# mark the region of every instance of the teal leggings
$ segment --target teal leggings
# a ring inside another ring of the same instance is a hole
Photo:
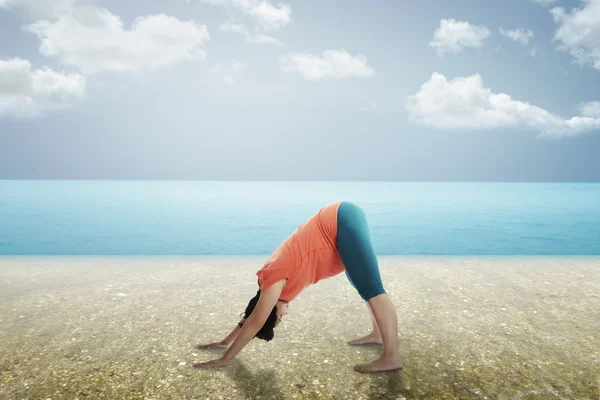
[[[363,300],[367,301],[372,298],[380,294],[386,294],[380,276],[378,262],[372,244],[368,225],[364,211],[356,205],[350,202],[343,201],[339,206],[337,220],[337,235],[336,242],[338,251],[345,267],[345,272],[351,284],[359,293]]]

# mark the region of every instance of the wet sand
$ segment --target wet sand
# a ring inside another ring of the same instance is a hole
[[[600,257],[379,257],[384,286],[397,309],[399,326],[399,349],[405,365],[402,371],[371,374],[355,373],[352,366],[374,360],[381,354],[382,345],[350,346],[347,341],[369,333],[371,325],[365,304],[342,274],[307,288],[291,305],[272,342],[254,339],[223,369],[193,370],[192,364],[220,357],[225,350],[197,350],[194,345],[222,340],[235,326],[247,304],[257,291],[256,274],[266,257],[87,257],[0,257],[0,399],[374,399],[598,399],[600,395]]]

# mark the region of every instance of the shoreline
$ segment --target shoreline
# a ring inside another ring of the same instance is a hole
[[[120,258],[127,259],[143,258],[164,259],[180,259],[184,260],[197,259],[216,259],[231,258],[235,259],[262,258],[266,259],[272,254],[200,254],[198,255],[192,254],[187,255],[167,254],[92,254],[12,254],[4,255],[0,254],[0,260],[21,259],[25,259],[29,258],[33,259],[40,258],[46,259],[59,258],[87,258],[98,259],[107,258],[116,259]],[[448,254],[433,254],[429,255],[411,254],[376,254],[377,258],[398,259],[429,259],[434,260],[457,259],[474,259],[478,258],[487,259],[540,259],[538,260],[559,258],[560,259],[600,259],[600,254],[561,254],[557,255],[549,254],[518,255],[492,254],[486,254],[482,255],[474,254]]]

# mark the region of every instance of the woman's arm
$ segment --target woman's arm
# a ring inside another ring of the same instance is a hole
[[[285,279],[274,284],[261,294],[255,308],[244,324],[237,336],[222,358],[227,362],[234,358],[247,344],[256,334],[262,327],[276,304],[286,283]]]
[[[224,339],[220,342],[225,345],[229,345],[233,342],[240,332],[241,328],[238,324],[225,339]],[[245,320],[245,318],[240,321],[242,324]]]
[[[240,330],[240,331],[231,345],[222,357],[225,362],[228,362],[236,356],[247,344],[257,333],[261,328],[264,323],[260,324],[260,321],[249,318],[244,324],[242,328],[236,328]]]

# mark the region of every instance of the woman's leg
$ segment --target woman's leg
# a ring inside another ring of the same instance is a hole
[[[376,321],[370,308],[369,303],[365,301],[365,304],[369,313],[370,318],[372,323],[372,332],[366,336],[353,340],[347,342],[351,345],[355,345],[372,344],[370,343],[378,344],[382,344],[381,337],[377,325]],[[352,286],[356,289],[356,287],[347,271],[345,273]]]
[[[382,340],[377,324],[375,317],[374,317],[368,302],[365,302],[372,324],[372,331],[367,335],[358,339],[347,342],[351,345],[376,344],[383,344]]]
[[[371,309],[371,307],[367,301],[366,305],[369,312],[370,317],[372,324],[372,333],[375,337],[379,339],[379,343],[381,340],[380,332],[377,325],[376,320]]]
[[[338,211],[338,229],[337,244],[340,255],[345,267],[347,276],[360,295],[368,304],[380,332],[384,347],[383,356],[379,359],[367,364],[355,366],[355,370],[372,372],[399,369],[403,367],[398,350],[397,323],[397,317],[395,309],[382,285],[377,259],[371,242],[369,229],[364,212],[357,206],[348,202],[341,202]]]
[[[386,293],[383,287],[379,271],[378,262],[372,244],[368,225],[364,211],[354,204],[349,202],[343,201],[338,208],[337,223],[337,236],[336,240],[337,248],[344,265],[347,276],[353,287],[357,289],[361,298],[367,302],[371,298],[382,293]]]
[[[369,300],[369,304],[372,310],[381,334],[384,348],[382,357],[370,363],[356,366],[355,370],[363,372],[371,372],[395,370],[404,368],[398,349],[398,339],[397,316],[394,306],[387,294],[382,294],[374,297]]]

